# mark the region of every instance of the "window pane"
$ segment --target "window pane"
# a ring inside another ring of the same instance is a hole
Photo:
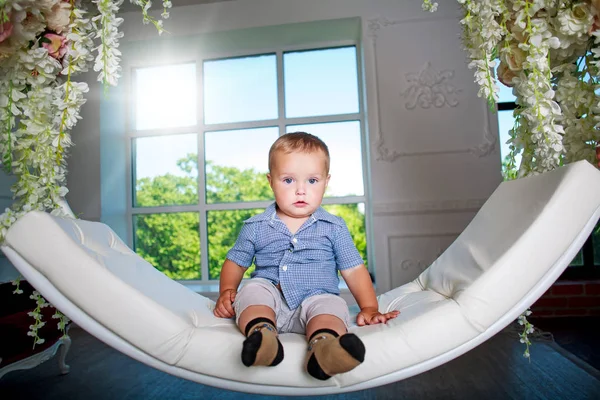
[[[274,119],[278,118],[277,82],[276,55],[263,55],[257,56],[209,61],[204,62],[204,116],[206,124],[228,123]]]
[[[137,130],[166,128],[173,127],[191,126],[197,124],[196,109],[196,64],[177,65],[135,69],[135,126]]]
[[[512,88],[508,87],[503,84],[499,82],[497,84],[499,88],[499,92],[498,94],[499,98],[498,103],[509,102],[515,102],[516,98],[512,93]]]
[[[172,279],[184,280],[201,279],[200,264],[199,213],[186,212],[184,213],[168,213],[137,215],[133,217],[135,251],[157,269]]]
[[[210,132],[205,132],[206,174],[206,195],[208,204],[226,202],[251,201],[272,199],[273,195],[266,177],[268,170],[268,153],[271,145],[278,138],[278,127]]]
[[[286,117],[300,117],[355,113],[359,112],[358,89],[357,60],[355,47],[347,47],[331,49],[284,53],[284,77]]]
[[[135,152],[135,194],[134,207],[194,204],[198,204],[197,183],[197,134],[186,134],[133,139],[133,148]]]
[[[513,110],[508,110],[504,111],[498,111],[499,133],[500,139],[499,139],[501,147],[500,146],[501,159],[504,160],[510,151],[509,146],[507,142],[510,138],[509,132],[513,127],[514,125]]]
[[[291,125],[286,127],[287,132],[305,131],[317,136],[325,142],[328,147],[331,159],[330,172],[331,178],[325,194],[326,197],[349,196],[353,195],[360,196],[364,194],[362,159],[360,121],[347,121],[349,122],[315,124],[299,125]]]
[[[569,265],[570,267],[583,266],[584,264],[583,256],[583,252],[584,251],[580,250],[575,257],[571,262]]]
[[[509,175],[507,171],[508,166],[507,161],[507,157],[510,152],[509,144],[506,143],[510,138],[509,132],[514,126],[513,110],[508,110],[504,111],[498,111],[499,135],[500,148],[502,167],[502,172],[505,179],[507,179],[508,175]],[[521,159],[521,154],[517,154],[515,158],[515,168],[518,169]]]
[[[335,204],[323,205],[324,209],[329,212],[344,219],[356,246],[366,265],[367,265],[367,247],[365,223],[364,203],[359,203],[355,204]]]
[[[264,211],[264,209],[245,209],[247,210],[217,211],[207,211],[208,241],[209,251],[208,255],[209,261],[209,279],[219,279],[219,277],[222,265],[226,258],[227,253],[234,245],[244,221],[255,215]],[[254,264],[245,273],[244,277],[249,278],[252,271],[254,271]]]

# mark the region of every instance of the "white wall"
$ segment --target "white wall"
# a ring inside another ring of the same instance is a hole
[[[369,163],[374,253],[379,293],[413,279],[447,247],[466,226],[477,210],[501,181],[499,146],[497,142],[496,116],[488,112],[485,101],[476,97],[477,90],[461,44],[457,2],[443,2],[435,14],[422,12],[420,0],[239,0],[220,3],[174,8],[166,25],[171,37],[217,31],[350,17],[361,17],[363,24],[363,41],[369,144]],[[103,89],[95,82],[95,74],[88,74],[91,90],[80,121],[73,133],[74,146],[69,160],[68,199],[75,213],[86,219],[98,220],[102,219],[100,199],[100,98]],[[123,26],[124,41],[159,40],[154,27],[142,24],[140,14],[127,12]],[[433,96],[426,95],[434,88]]]
[[[96,80],[98,73],[91,71],[76,77],[82,81],[88,81],[89,91],[85,97],[87,102],[82,106],[80,114],[82,118],[78,123],[72,133],[74,144],[67,158],[68,171],[67,182],[68,193],[66,198],[76,214],[82,219],[100,221],[100,153],[99,149],[100,143],[100,101],[103,94],[102,86]]]

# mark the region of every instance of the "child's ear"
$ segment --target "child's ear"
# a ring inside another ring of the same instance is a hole
[[[269,172],[268,174],[267,172],[266,176],[268,180],[270,186],[272,187],[272,178]]]
[[[332,175],[328,174],[326,180],[325,186],[327,187],[331,176]]]

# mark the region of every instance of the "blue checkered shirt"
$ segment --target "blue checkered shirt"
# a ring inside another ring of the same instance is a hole
[[[268,279],[275,285],[280,284],[285,299],[290,309],[295,309],[307,298],[314,295],[329,293],[339,295],[339,281],[337,270],[344,270],[364,263],[354,244],[349,231],[343,219],[329,213],[320,207],[308,218],[295,234],[291,233],[285,224],[276,214],[275,202],[263,212],[245,221],[235,244],[227,254],[227,258],[242,267],[250,267],[254,261],[256,268],[251,277],[258,277]]]

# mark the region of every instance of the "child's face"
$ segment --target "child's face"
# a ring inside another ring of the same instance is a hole
[[[267,176],[275,197],[276,202],[281,212],[288,216],[295,218],[302,218],[310,216],[321,204],[323,196],[329,180],[329,176],[326,170],[326,155],[321,151],[309,153],[295,152],[287,154],[278,151],[274,156],[272,170]]]

